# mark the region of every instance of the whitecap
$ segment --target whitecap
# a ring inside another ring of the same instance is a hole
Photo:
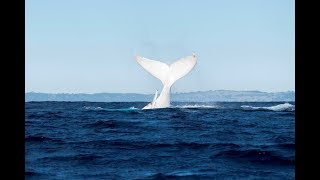
[[[176,106],[172,106],[172,108],[211,108],[216,109],[221,108],[221,107],[214,105],[200,105],[196,104],[194,105],[186,105]]]
[[[241,108],[249,110],[263,110],[280,111],[295,111],[295,105],[293,105],[289,103],[282,103],[284,104],[279,104],[274,106],[264,107],[258,107],[245,105],[241,106]]]

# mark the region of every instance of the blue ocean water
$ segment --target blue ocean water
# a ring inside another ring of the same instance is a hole
[[[26,102],[25,125],[25,149],[26,167],[25,175],[26,179],[295,179],[295,102],[265,102],[251,103],[245,102],[181,103],[173,102],[171,108],[148,110],[140,110],[148,103],[144,102],[97,103],[91,102]]]

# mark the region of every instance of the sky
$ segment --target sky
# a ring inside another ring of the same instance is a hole
[[[162,90],[162,83],[139,66],[134,57],[138,55],[170,64],[193,53],[197,55],[197,64],[189,74],[176,82],[172,88],[172,92],[188,92],[212,90],[256,90],[268,92],[295,91],[295,16],[293,0],[161,0],[156,1],[144,0],[94,0],[90,1],[82,0],[27,0],[26,4],[25,29],[25,92],[62,93],[154,93],[156,89]]]

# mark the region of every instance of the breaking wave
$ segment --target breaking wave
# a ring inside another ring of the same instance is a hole
[[[217,109],[222,108],[222,107],[214,105],[200,105],[194,104],[196,105],[184,105],[176,106],[172,106],[172,108],[191,108],[189,109],[194,108],[198,109],[202,108]]]
[[[139,108],[132,107],[134,106],[127,108],[106,108],[98,107],[94,107],[88,106],[90,107],[84,106],[83,108],[87,110],[100,110],[104,111],[102,110],[107,111],[127,111],[136,110]]]
[[[293,105],[289,103],[282,103],[284,104],[279,104],[274,106],[264,107],[259,107],[244,105],[240,107],[246,110],[263,110],[280,111],[295,111],[295,105]]]

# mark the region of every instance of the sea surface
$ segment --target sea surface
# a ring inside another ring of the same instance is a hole
[[[163,109],[141,110],[148,102],[116,102],[112,103],[94,102],[25,102],[25,179],[32,179],[172,179],[295,179],[295,102],[222,102],[200,103],[184,103],[172,102],[172,107]]]

